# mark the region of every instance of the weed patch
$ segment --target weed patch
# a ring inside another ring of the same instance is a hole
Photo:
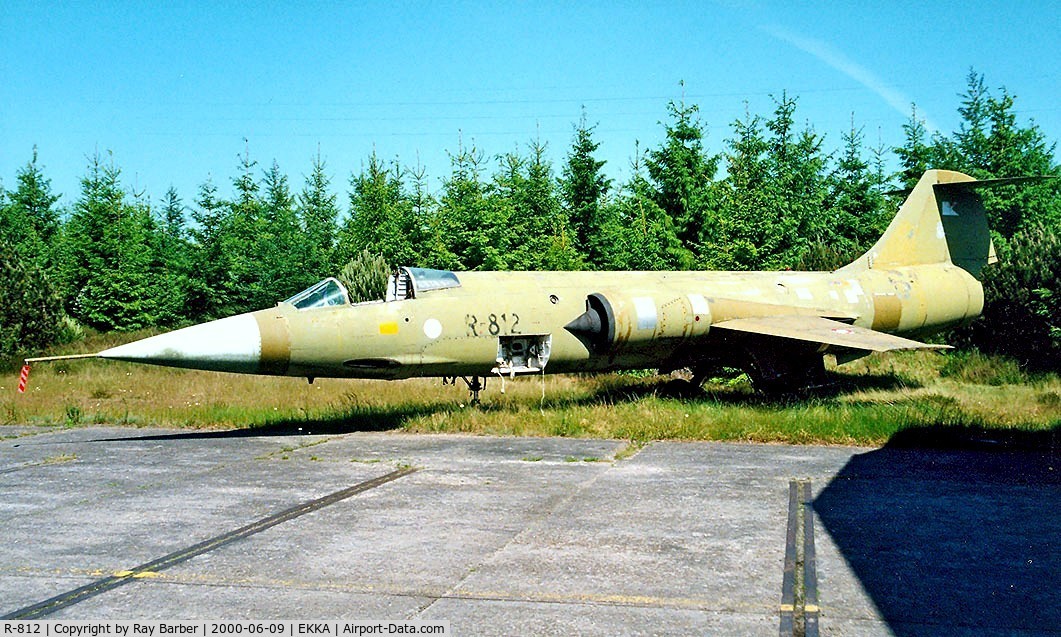
[[[1031,382],[1029,378],[1015,360],[997,356],[989,356],[976,352],[959,351],[948,354],[946,360],[939,373],[942,378],[952,378],[966,383],[995,386],[1020,384]]]

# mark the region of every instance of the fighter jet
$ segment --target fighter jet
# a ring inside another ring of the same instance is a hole
[[[331,277],[272,307],[189,327],[102,351],[99,358],[203,370],[280,376],[385,379],[420,377],[464,378],[476,399],[486,377],[654,368],[666,373],[688,367],[696,383],[720,366],[745,369],[757,388],[768,391],[818,384],[824,375],[823,355],[831,354],[840,364],[877,351],[946,348],[915,339],[978,317],[984,304],[980,270],[996,259],[978,189],[1000,181],[978,181],[956,171],[930,170],[923,174],[876,245],[855,261],[833,272],[454,272],[402,266],[390,278],[384,300],[353,304],[343,284]]]

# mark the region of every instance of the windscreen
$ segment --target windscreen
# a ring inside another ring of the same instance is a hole
[[[335,278],[327,278],[284,301],[301,310],[324,307],[345,305],[349,304],[349,298],[346,290]]]

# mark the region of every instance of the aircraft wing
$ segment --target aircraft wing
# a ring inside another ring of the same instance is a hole
[[[816,316],[800,315],[782,315],[730,319],[711,325],[712,329],[720,329],[785,338],[846,348],[879,352],[894,350],[921,349],[950,349],[948,345],[928,344],[905,338]]]

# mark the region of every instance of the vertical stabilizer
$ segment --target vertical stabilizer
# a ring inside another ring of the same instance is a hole
[[[912,265],[953,263],[978,278],[983,266],[996,260],[988,229],[985,209],[976,188],[986,182],[978,182],[964,173],[942,170],[930,170],[925,173],[911,192],[882,236],[868,252],[841,270],[860,271],[870,269],[883,270]]]

